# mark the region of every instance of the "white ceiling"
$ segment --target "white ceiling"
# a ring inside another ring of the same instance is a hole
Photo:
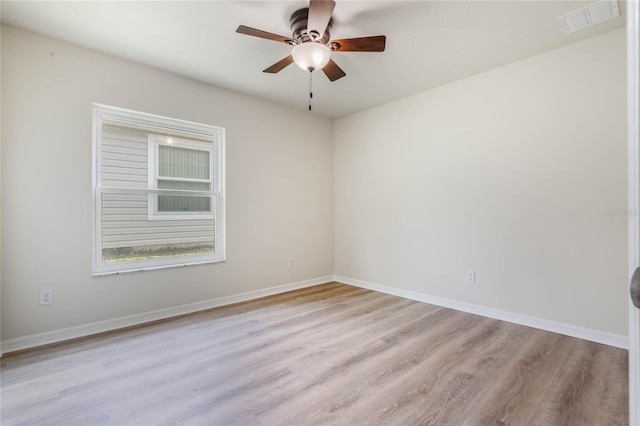
[[[348,76],[332,83],[320,72],[314,72],[313,113],[333,119],[404,97],[617,28],[625,26],[625,1],[619,1],[620,17],[572,34],[564,34],[557,17],[593,2],[582,1],[362,1],[336,0],[332,39],[385,34],[388,38],[385,53],[341,52],[332,57]],[[288,55],[290,48],[284,44],[234,33],[239,24],[290,37],[289,17],[297,9],[309,6],[306,0],[274,1],[115,1],[111,2],[5,1],[1,3],[1,22],[172,72],[220,87],[266,99],[301,110],[307,110],[308,74],[292,64],[278,74],[264,74],[262,70]]]

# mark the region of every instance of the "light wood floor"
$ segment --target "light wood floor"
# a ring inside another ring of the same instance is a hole
[[[363,424],[406,425],[418,424],[605,425],[628,424],[627,351],[512,324],[335,283],[323,285],[144,326],[8,355],[1,359],[1,425],[129,425],[178,424],[223,425],[359,425]]]

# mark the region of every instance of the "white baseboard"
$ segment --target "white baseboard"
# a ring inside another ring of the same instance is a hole
[[[1,341],[1,350],[8,353],[95,334],[173,317],[240,302],[251,300],[326,283],[333,281],[332,275],[318,278],[241,293],[236,295],[226,296],[188,304],[107,320],[52,331]],[[1,357],[3,352],[0,352]]]
[[[363,281],[341,276],[322,277],[213,299],[102,321],[7,340],[0,342],[0,358],[3,353],[8,353],[95,334],[200,311],[300,289],[334,281],[409,299],[483,316],[595,342],[628,350],[629,344],[628,337],[600,331],[514,313],[425,294],[393,287]]]
[[[581,327],[515,313],[440,297],[431,296],[425,294],[393,287],[372,283],[341,276],[334,276],[332,280],[342,283],[405,298],[491,318],[539,329],[625,349],[629,349],[629,340],[627,336],[620,335]]]

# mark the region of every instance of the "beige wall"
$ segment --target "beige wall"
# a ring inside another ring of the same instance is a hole
[[[3,340],[205,300],[329,275],[333,272],[332,171],[332,121],[182,78],[177,76],[8,27],[2,28],[2,219],[4,226],[2,237],[2,336]],[[95,278],[91,277],[92,223],[92,199],[91,104],[95,102],[218,126],[226,128],[227,262],[223,263]],[[54,288],[54,305],[38,306],[39,289]],[[287,268],[287,258],[295,257],[295,268]]]
[[[626,208],[625,77],[624,30],[616,31],[332,122],[318,117],[11,28],[2,29],[1,83],[2,193],[2,341],[10,339],[335,274],[374,283],[622,335],[626,333],[626,218],[606,216],[606,211]],[[91,102],[100,103],[220,126],[227,128],[227,263],[91,278]],[[44,307],[37,306],[40,288],[54,288],[55,304]],[[465,284],[465,270],[476,270],[477,285]],[[287,268],[287,257],[295,256],[295,268]]]
[[[334,138],[335,275],[621,335],[627,334],[626,263],[626,217],[607,217],[606,210],[626,209],[625,31],[618,30],[335,121]],[[465,284],[465,270],[476,271],[476,285]]]

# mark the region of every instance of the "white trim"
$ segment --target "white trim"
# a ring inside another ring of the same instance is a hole
[[[237,303],[322,284],[334,281],[383,293],[483,316],[595,342],[625,349],[628,348],[628,338],[624,336],[542,319],[458,301],[428,295],[421,293],[340,276],[326,276],[313,279],[256,290],[158,310],[46,332],[7,340],[0,342],[0,346],[4,353],[8,353],[118,329]]]
[[[637,1],[627,1],[627,74],[628,96],[627,100],[628,116],[628,217],[628,253],[629,281],[640,260],[640,115],[640,83],[639,79],[640,67],[640,5]],[[629,300],[629,421],[631,425],[640,424],[640,312]]]
[[[233,295],[220,297],[203,301],[136,314],[128,316],[81,325],[2,341],[2,349],[7,353],[36,347],[123,328],[201,311],[218,307],[242,302],[331,282],[334,277],[326,276],[267,288]]]
[[[226,261],[226,183],[225,179],[226,167],[226,132],[225,128],[219,128],[218,136],[216,140],[217,147],[213,154],[221,157],[213,159],[218,166],[216,170],[217,176],[213,178],[215,186],[220,193],[225,195],[216,199],[216,209],[215,213],[216,217],[215,226],[216,248],[222,256],[220,261]]]
[[[183,262],[179,262],[168,264],[165,262],[158,262],[153,259],[149,260],[134,262],[136,261],[118,263],[121,265],[127,265],[127,268],[123,268],[111,271],[95,272],[91,274],[95,278],[106,276],[125,274],[137,272],[143,272],[160,270],[169,268],[182,267],[189,267],[207,264],[211,264],[224,262],[224,260],[212,260],[209,255],[198,255],[186,256],[181,256]]]
[[[102,119],[112,124],[116,123],[119,125],[130,125],[134,128],[144,128],[153,131],[153,129],[161,129],[172,135],[201,138],[205,140],[210,140],[212,132],[215,134],[219,134],[225,129],[218,127],[179,119],[147,113],[115,107],[97,103],[93,103],[92,105]]]
[[[628,340],[626,336],[614,334],[543,319],[501,310],[440,297],[432,296],[426,294],[340,276],[334,276],[334,281],[371,290],[456,310],[526,326],[604,344],[624,349],[628,349]]]
[[[102,233],[97,231],[98,227],[102,222],[102,213],[98,200],[101,196],[97,190],[97,184],[102,181],[101,170],[102,172],[102,157],[98,155],[100,147],[98,141],[102,141],[102,120],[99,113],[98,105],[93,104],[92,109],[92,200],[93,204],[92,227],[92,272],[95,272],[95,267],[98,263],[98,256],[101,256],[102,238]]]

